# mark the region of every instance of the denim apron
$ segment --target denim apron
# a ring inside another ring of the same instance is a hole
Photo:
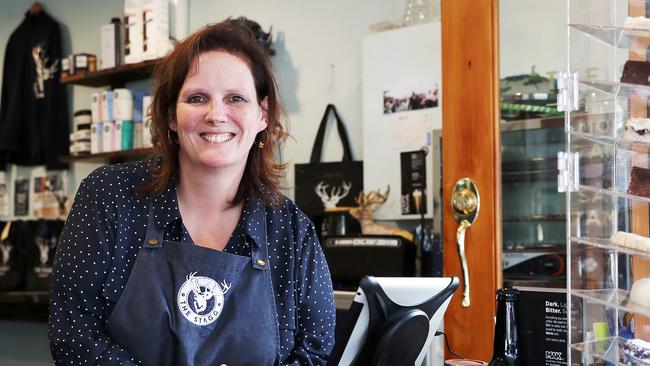
[[[240,256],[189,244],[163,240],[163,234],[154,221],[154,215],[150,204],[145,240],[140,249],[127,283],[106,324],[106,332],[115,343],[131,353],[145,365],[217,365],[225,364],[229,366],[251,365],[260,366],[277,364],[279,356],[279,334],[266,240],[260,245],[251,242],[251,257]]]

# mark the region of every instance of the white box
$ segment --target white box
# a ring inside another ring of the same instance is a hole
[[[119,23],[114,22],[100,26],[101,40],[100,69],[104,69],[113,68],[119,65],[120,51],[120,32],[121,24]]]
[[[100,123],[95,123],[91,124],[91,137],[90,135],[91,153],[96,154],[103,152],[103,125],[100,121]]]
[[[148,148],[153,146],[152,141],[151,129],[151,125],[152,121],[151,116],[150,106],[152,102],[152,96],[145,96],[142,103],[143,113],[143,119],[142,144],[142,148]]]
[[[135,121],[134,124],[134,137],[133,146],[136,150],[143,147],[143,127],[144,123],[141,121]]]
[[[107,152],[116,151],[115,138],[115,123],[112,121],[107,121],[109,122],[103,121],[102,144],[102,152]]]
[[[143,62],[143,15],[140,0],[124,0],[124,15],[123,17],[125,29],[124,63],[129,64]]]
[[[113,120],[133,120],[134,116],[134,103],[133,96],[130,90],[122,88],[113,90]]]
[[[91,122],[94,123],[100,123],[101,121],[101,99],[100,94],[99,92],[95,92],[91,94]]]
[[[114,139],[114,143],[113,141],[115,151],[119,151],[122,150],[122,131],[123,121],[119,120],[116,120],[114,126],[115,126]]]
[[[171,44],[169,40],[169,4],[168,0],[140,0],[140,4],[144,20],[143,24],[142,57],[145,60],[152,60],[166,55],[171,48]]]
[[[109,90],[105,90],[100,93],[100,118],[101,122],[107,122],[114,121],[113,112],[113,91]]]

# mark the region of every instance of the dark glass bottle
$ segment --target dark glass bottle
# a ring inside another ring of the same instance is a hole
[[[493,357],[489,363],[490,366],[510,366],[521,365],[518,337],[516,316],[519,291],[511,288],[497,289],[497,312],[494,339]]]

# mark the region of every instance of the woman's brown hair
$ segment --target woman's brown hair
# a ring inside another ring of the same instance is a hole
[[[276,163],[274,155],[274,145],[284,142],[287,136],[281,120],[284,113],[280,105],[276,83],[268,53],[249,33],[234,21],[228,20],[220,23],[206,26],[176,45],[173,51],[156,65],[154,72],[154,93],[150,111],[152,120],[151,131],[156,158],[150,169],[151,178],[141,190],[150,196],[159,195],[165,190],[171,180],[177,176],[179,170],[178,153],[178,145],[169,139],[169,122],[176,118],[176,105],[180,91],[185,79],[200,55],[210,51],[222,51],[235,55],[248,64],[252,74],[259,104],[267,97],[267,127],[256,136],[256,143],[250,149],[244,173],[237,192],[231,204],[238,204],[251,194],[256,194],[269,204],[279,203],[280,178],[286,165]],[[260,141],[264,144],[262,149],[256,145]]]

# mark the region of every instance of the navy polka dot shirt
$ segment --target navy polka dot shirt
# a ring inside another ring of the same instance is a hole
[[[49,327],[50,349],[57,365],[117,365],[140,364],[128,351],[117,346],[104,332],[104,326],[127,282],[146,231],[148,200],[135,191],[148,177],[148,161],[102,166],[82,181],[60,240],[51,277]],[[266,220],[266,233],[277,312],[280,341],[280,364],[285,365],[324,365],[334,342],[335,307],[329,271],[312,223],[289,199],[285,199],[285,207],[275,209],[265,205],[260,199],[248,198],[246,202],[239,222],[224,251],[240,255],[250,256],[250,249],[245,239],[264,240],[262,220]],[[193,243],[182,222],[177,202],[175,186],[172,182],[162,195],[152,200],[156,222],[164,227],[164,239]],[[142,325],[134,325],[134,332]]]

